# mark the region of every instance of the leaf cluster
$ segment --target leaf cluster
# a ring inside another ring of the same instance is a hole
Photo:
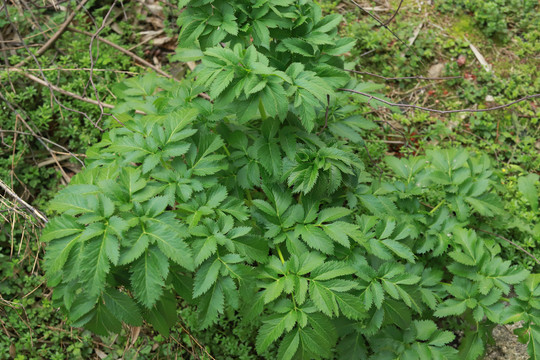
[[[124,126],[113,127],[88,153],[87,166],[49,205],[57,214],[43,233],[42,240],[48,242],[45,265],[55,304],[63,308],[72,324],[104,335],[118,332],[123,324],[139,327],[145,320],[166,336],[176,321],[177,296],[196,309],[200,328],[212,327],[225,312],[238,314],[245,321],[259,324],[256,347],[261,355],[273,350],[278,359],[328,358],[415,359],[475,359],[483,354],[493,323],[525,319],[530,352],[538,343],[534,304],[529,302],[536,290],[536,276],[502,258],[497,240],[474,230],[506,215],[494,186],[496,181],[489,158],[460,149],[434,150],[411,158],[385,158],[392,175],[380,179],[372,177],[373,164],[363,164],[360,145],[367,130],[373,126],[334,92],[345,80],[337,36],[338,15],[322,16],[318,4],[304,1],[208,2],[190,1],[181,18],[180,43],[203,58],[191,78],[177,84],[148,76],[126,82],[117,94],[121,100],[117,116]],[[455,335],[444,326],[456,318],[466,323],[468,331],[458,350],[449,346]],[[513,288],[519,294],[506,314],[504,305]],[[196,97],[206,90],[213,102]],[[324,121],[326,126],[317,134],[311,131]]]

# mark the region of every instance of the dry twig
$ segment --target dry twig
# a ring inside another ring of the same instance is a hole
[[[55,153],[59,153],[61,155],[69,155],[75,158],[84,168],[84,162],[77,157],[80,156],[84,157],[87,155],[81,154],[76,155],[63,146],[44,137],[38,135],[34,133],[26,132],[15,130],[6,130],[0,129],[0,133],[10,133],[33,136],[40,140],[50,143],[50,144],[58,147],[66,152],[67,153],[63,153],[55,152],[53,149],[49,150]]]
[[[483,112],[487,112],[505,108],[513,105],[520,102],[535,98],[539,98],[540,94],[535,94],[526,96],[516,100],[509,103],[484,109],[469,109],[447,110],[439,110],[415,105],[407,104],[403,104],[393,103],[364,92],[358,91],[351,89],[340,88],[336,90],[349,92],[364,96],[369,98],[383,103],[390,106],[394,106],[402,108],[410,108],[436,113],[443,114],[458,113],[465,112],[472,113]]]
[[[474,228],[478,231],[497,237],[509,243],[527,255],[533,259],[534,259],[537,264],[540,264],[540,260],[539,260],[532,254],[514,242],[502,236],[495,233],[477,228]]]
[[[362,74],[371,76],[386,80],[405,80],[409,79],[424,80],[442,80],[459,79],[463,78],[460,76],[438,77],[428,77],[418,76],[396,77],[386,77],[372,73],[364,71],[350,70],[346,71],[351,72],[357,74]]]
[[[106,44],[127,55],[134,59],[137,62],[155,71],[161,75],[170,79],[177,80],[173,76],[169,74],[128,50],[106,39],[86,31],[77,29],[71,27],[67,27],[69,31],[78,33],[83,34],[90,37],[94,37],[97,40]]]
[[[400,2],[397,9],[396,10],[389,20],[387,20],[384,24],[384,26],[387,26],[397,15],[400,10],[401,6],[402,6],[403,0],[400,0]]]
[[[17,201],[20,204],[44,225],[45,224],[49,221],[48,218],[39,211],[26,202],[22,199],[6,184],[1,180],[0,181],[0,188],[2,188],[5,192],[7,194]]]
[[[38,50],[35,56],[38,57],[47,51],[54,43],[66,30],[73,19],[76,15],[87,2],[89,0],[82,0],[76,8],[64,22],[54,35]],[[19,68],[25,65],[28,61],[32,59],[32,56],[30,55],[17,64],[16,63],[15,67]]]
[[[110,104],[104,103],[88,98],[82,96],[68,91],[63,89],[56,86],[33,75],[27,73],[23,70],[16,68],[10,68],[10,71],[19,72],[25,77],[41,85],[48,87],[53,90],[59,93],[76,99],[85,102],[95,105],[100,105],[106,108],[112,109],[115,107]]]
[[[99,93],[93,79],[94,60],[93,53],[93,46],[94,42],[98,35],[105,27],[108,19],[113,10],[117,0],[114,0],[113,4],[110,7],[108,11],[104,17],[101,25],[99,29],[95,32],[91,38],[89,47],[90,69],[89,79],[92,86],[94,90],[94,95],[97,101],[100,111],[99,119],[95,123],[99,124],[104,114],[104,107],[103,103],[99,100]],[[99,57],[99,46],[97,46],[97,57]]]

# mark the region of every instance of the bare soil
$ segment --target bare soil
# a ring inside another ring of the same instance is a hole
[[[496,342],[496,345],[488,347],[487,353],[485,359],[488,360],[522,360],[529,359],[529,356],[527,352],[527,346],[519,342],[516,335],[513,332],[513,330],[522,326],[521,322],[516,324],[506,325],[499,325],[494,328],[493,335]]]

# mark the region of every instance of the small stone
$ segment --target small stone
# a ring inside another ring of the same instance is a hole
[[[428,77],[435,78],[441,77],[442,74],[445,67],[445,64],[443,63],[439,63],[430,67],[428,71]]]
[[[494,102],[494,100],[495,100],[493,96],[489,95],[487,95],[485,99],[486,102]]]

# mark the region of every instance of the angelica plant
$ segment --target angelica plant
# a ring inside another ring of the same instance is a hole
[[[493,324],[524,320],[520,335],[529,342],[530,356],[538,356],[538,277],[502,258],[497,238],[474,230],[505,215],[494,185],[496,181],[489,158],[460,149],[435,149],[413,158],[385,158],[389,173],[380,179],[371,175],[375,165],[361,161],[363,138],[374,126],[336,90],[342,86],[366,88],[344,72],[343,54],[354,46],[354,40],[338,37],[339,14],[323,16],[319,4],[303,0],[213,1],[180,1],[187,8],[181,13],[178,59],[201,60],[191,76],[179,83],[149,75],[128,80],[118,88],[117,117],[123,125],[112,124],[100,143],[89,149],[85,167],[49,205],[56,214],[41,237],[47,243],[45,269],[56,306],[61,307],[74,327],[84,327],[102,335],[119,332],[123,324],[140,327],[145,320],[165,336],[176,323],[176,309],[180,300],[197,309],[200,327],[209,328],[227,311],[237,312],[245,320],[259,323],[256,350],[262,354],[275,350],[278,358],[478,359],[484,352]],[[456,337],[449,326],[456,321],[469,324],[458,349],[450,345]],[[515,286],[516,298],[507,299]],[[198,96],[206,92],[212,101]]]

